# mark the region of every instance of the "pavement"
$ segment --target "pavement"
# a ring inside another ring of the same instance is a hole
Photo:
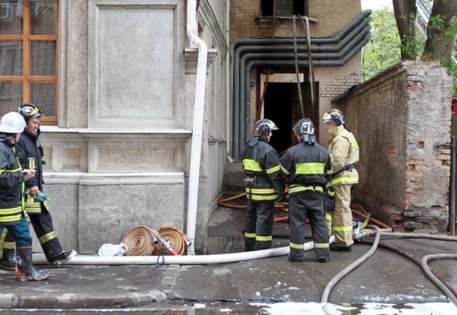
[[[191,303],[221,303],[234,305],[238,303],[309,302],[319,302],[324,288],[334,275],[366,252],[370,247],[364,244],[355,244],[351,252],[331,252],[331,262],[323,265],[315,261],[313,252],[307,252],[303,263],[289,263],[286,256],[226,264],[182,266],[176,265],[126,266],[47,266],[51,276],[44,282],[17,282],[12,272],[0,271],[0,309],[83,309],[147,307],[153,305],[187,305]],[[370,302],[401,304],[408,303],[445,302],[449,300],[426,277],[419,266],[408,259],[393,252],[380,248],[369,260],[337,284],[330,297],[330,302],[339,304],[343,303],[358,304]],[[219,208],[212,217],[208,247],[213,253],[224,252],[241,247],[240,238],[242,211]],[[443,253],[457,253],[457,242],[408,239],[382,240],[419,260],[425,254]],[[431,268],[452,286],[457,289],[457,265],[454,260],[430,262]],[[277,222],[274,234],[279,238],[275,238],[275,246],[282,246],[288,242],[284,234],[287,230],[287,224]]]

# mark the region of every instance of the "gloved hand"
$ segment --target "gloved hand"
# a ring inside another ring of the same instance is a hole
[[[34,196],[34,200],[38,202],[43,202],[47,200],[48,200],[48,198],[47,194],[43,193],[44,192],[40,192]]]

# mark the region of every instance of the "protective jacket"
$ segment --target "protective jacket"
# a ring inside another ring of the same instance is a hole
[[[21,220],[23,209],[22,205],[23,181],[22,169],[18,160],[15,154],[15,149],[13,145],[9,144],[7,139],[2,135],[0,133],[0,215],[0,224],[14,224]]]
[[[343,184],[357,184],[359,180],[358,172],[355,168],[355,164],[359,161],[359,146],[353,134],[343,126],[339,126],[334,134],[334,138],[331,140],[328,151],[329,151],[332,159],[333,167],[329,174],[333,174],[330,184],[333,186]]]
[[[326,176],[328,171],[332,168],[332,163],[328,151],[324,147],[319,144],[310,145],[303,142],[300,143],[288,149],[281,159],[281,163],[288,175],[289,194],[293,194],[301,191],[310,190],[316,190],[323,193],[327,180]]]
[[[24,132],[21,137],[19,141],[16,145],[17,155],[21,164],[23,168],[34,169],[36,170],[35,176],[28,180],[25,184],[26,188],[30,188],[37,185],[40,191],[43,191],[43,181],[42,162],[43,150],[38,140],[38,136],[33,135],[26,132]],[[25,201],[25,210],[29,213],[41,213],[41,207],[40,202],[34,200],[34,198],[27,194]],[[47,207],[47,200],[44,205]]]
[[[326,175],[328,170],[332,167],[329,153],[324,147],[319,144],[309,144],[301,141],[300,143],[288,149],[281,159],[281,163],[289,174],[288,178],[289,190],[289,212],[290,246],[289,260],[294,261],[302,261],[304,256],[305,226],[304,224],[306,216],[310,220],[313,238],[315,245],[315,252],[317,259],[328,260],[329,254],[329,233],[325,219],[324,204],[324,189],[327,183]]]
[[[250,199],[258,201],[265,200],[275,200],[284,193],[283,169],[280,164],[278,155],[275,149],[257,136],[252,138],[248,141],[242,162],[244,171],[248,177],[255,177],[255,181],[252,185],[252,187],[246,187],[246,191]]]

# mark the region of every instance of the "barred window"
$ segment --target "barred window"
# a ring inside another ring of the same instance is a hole
[[[261,8],[262,16],[280,16],[285,17],[294,15],[298,14],[299,15],[308,15],[308,0],[262,0],[261,4]]]
[[[39,106],[45,116],[42,120],[45,124],[57,124],[58,64],[58,35],[59,15],[58,0],[1,0],[0,5],[0,116],[9,111],[15,111],[21,103],[30,102]]]

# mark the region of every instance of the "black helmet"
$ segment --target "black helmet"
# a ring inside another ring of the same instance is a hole
[[[296,136],[303,135],[303,142],[310,144],[315,144],[316,142],[315,134],[315,130],[313,122],[308,118],[301,118],[295,125],[293,129],[294,132]]]
[[[278,130],[278,128],[273,121],[272,121],[268,119],[262,119],[256,122],[256,128],[255,135],[260,137],[265,138],[269,135],[271,131],[276,130]]]
[[[33,117],[41,117],[42,115],[41,111],[40,110],[36,105],[28,103],[25,103],[18,107],[18,112],[22,115],[26,122],[28,122],[29,119]]]
[[[333,121],[337,127],[345,124],[345,121],[343,113],[340,110],[336,109],[332,109],[328,110],[324,113],[322,121],[325,122]]]

